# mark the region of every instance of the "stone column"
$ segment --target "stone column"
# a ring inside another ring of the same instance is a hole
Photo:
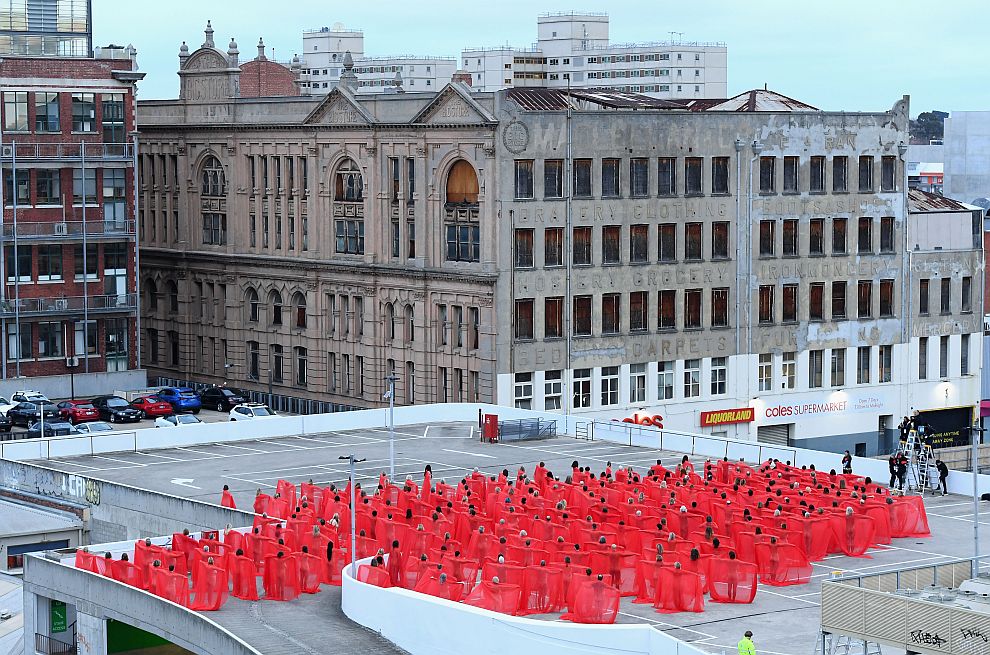
[[[39,600],[38,596],[34,593],[24,590],[22,610],[23,616],[23,637],[24,655],[35,655],[35,634],[39,632],[37,619]]]
[[[93,616],[82,612],[77,612],[77,638],[79,655],[107,655],[107,628],[106,619]]]

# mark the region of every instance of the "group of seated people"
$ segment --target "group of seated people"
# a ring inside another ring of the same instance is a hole
[[[264,599],[284,600],[319,591],[320,584],[341,584],[341,569],[351,561],[350,498],[355,495],[355,558],[371,560],[358,567],[357,580],[383,587],[399,587],[512,615],[563,614],[562,618],[584,623],[614,623],[621,596],[652,605],[660,612],[703,611],[705,599],[718,603],[751,603],[760,583],[771,585],[803,584],[811,577],[811,564],[832,553],[868,558],[867,549],[899,537],[916,537],[930,534],[921,498],[894,496],[868,478],[847,474],[825,473],[772,460],[755,467],[742,462],[706,461],[698,472],[686,456],[672,469],[658,463],[642,474],[628,467],[593,472],[573,461],[570,474],[561,480],[540,463],[530,476],[524,468],[488,477],[477,470],[454,485],[434,481],[427,465],[421,485],[408,478],[399,486],[382,474],[374,493],[348,482],[344,489],[278,481],[274,495],[258,492],[254,500],[255,523],[246,535],[229,529],[215,538],[195,540],[184,534],[173,535],[170,549],[137,542],[133,562],[107,560],[79,550],[77,565],[145,589],[196,610],[219,609],[228,594],[248,600],[259,599],[257,578],[261,578]],[[234,507],[233,497],[225,487],[222,503]]]

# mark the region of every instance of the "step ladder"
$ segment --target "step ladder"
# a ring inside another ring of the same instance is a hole
[[[900,440],[895,456],[899,457],[903,455],[908,458],[907,483],[908,490],[914,490],[922,494],[930,488],[931,479],[930,468],[935,461],[935,457],[932,447],[920,440],[916,430],[911,430],[906,440]]]
[[[853,655],[858,652],[858,644],[862,644],[862,648],[861,655],[882,655],[881,645],[877,642],[869,642],[851,638],[845,635],[834,635],[830,633],[820,632],[818,637],[813,655]],[[854,652],[854,645],[857,648]]]

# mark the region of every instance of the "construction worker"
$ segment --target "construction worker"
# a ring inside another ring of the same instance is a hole
[[[747,630],[744,634],[743,638],[738,642],[738,655],[756,655],[755,643],[751,640],[753,635],[752,631]]]

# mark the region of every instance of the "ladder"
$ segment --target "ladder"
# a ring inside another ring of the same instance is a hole
[[[930,464],[936,460],[932,447],[920,440],[916,430],[911,430],[906,440],[900,440],[895,456],[905,455],[908,459],[907,484],[909,490],[913,489],[922,494],[929,488],[930,480]]]
[[[834,635],[830,633],[820,632],[816,643],[814,655],[853,655],[853,648],[854,644],[862,644],[862,648],[861,655],[882,655],[881,645],[877,642],[869,642],[851,638],[845,635]]]

